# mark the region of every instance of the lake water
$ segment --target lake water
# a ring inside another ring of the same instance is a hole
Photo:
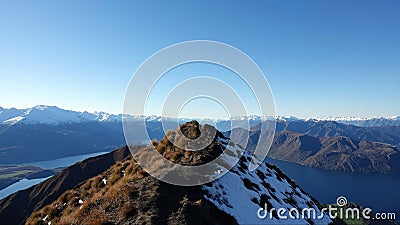
[[[271,159],[267,157],[266,161],[277,166],[286,174],[298,184],[302,189],[310,194],[323,204],[328,203],[336,203],[337,197],[342,196],[346,197],[349,202],[353,202],[363,206],[371,208],[375,212],[395,212],[398,219],[400,216],[400,175],[365,174],[355,173],[347,173],[313,168],[302,166],[298,164]]]
[[[40,167],[44,169],[52,169],[60,167],[67,167],[85,159],[108,153],[109,152],[97,152],[99,153],[94,153],[74,156],[57,159],[45,161],[32,162],[24,163],[26,165],[31,165]],[[0,191],[0,199],[2,199],[7,196],[11,194],[20,190],[26,189],[43,181],[51,177],[52,176],[46,178],[30,179],[32,180],[24,179],[23,179],[1,190]]]
[[[21,190],[28,188],[41,182],[51,177],[52,176],[46,178],[30,179],[32,180],[24,179],[23,179],[9,186],[4,189],[0,190],[0,199],[2,199],[15,192]]]
[[[80,155],[67,157],[51,160],[45,161],[31,162],[23,163],[26,165],[30,165],[39,167],[45,169],[52,169],[60,167],[66,167],[74,164],[75,163],[91,157],[93,157],[104,154],[109,153],[107,152],[97,152],[99,153],[95,153]]]

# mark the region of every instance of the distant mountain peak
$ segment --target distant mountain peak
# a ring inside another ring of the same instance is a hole
[[[281,121],[290,122],[303,120],[297,117],[293,116],[288,115],[290,116],[277,116],[276,119]]]
[[[50,109],[55,110],[65,110],[63,109],[62,109],[56,106],[42,105],[38,105],[31,108],[33,109],[42,110],[46,110]]]

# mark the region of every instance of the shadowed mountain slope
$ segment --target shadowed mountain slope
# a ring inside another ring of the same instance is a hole
[[[65,191],[71,189],[78,184],[88,179],[101,173],[117,162],[129,157],[131,156],[127,146],[107,154],[87,159],[81,162],[75,164],[63,170],[59,173],[39,184],[24,190],[19,191],[1,200],[0,201],[0,224],[10,225],[11,224],[22,224],[25,219],[34,211],[39,209],[55,200]]]

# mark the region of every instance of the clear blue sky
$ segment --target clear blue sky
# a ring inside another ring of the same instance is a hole
[[[72,110],[105,111],[119,114],[122,110],[124,93],[131,76],[140,63],[159,49],[178,42],[196,39],[208,39],[224,42],[239,48],[253,58],[266,75],[275,97],[277,114],[304,117],[327,116],[388,116],[400,114],[400,1],[316,1],[118,1],[39,1],[0,1],[0,106],[23,108],[40,104],[55,105]]]

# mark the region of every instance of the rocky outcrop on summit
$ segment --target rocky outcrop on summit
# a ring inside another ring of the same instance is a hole
[[[205,164],[217,158],[224,150],[222,143],[218,139],[224,137],[223,134],[218,131],[212,126],[205,124],[201,125],[196,121],[192,121],[181,125],[177,131],[168,130],[163,139],[158,142],[153,142],[153,145],[162,156],[167,159],[178,164],[188,166],[196,166]]]

